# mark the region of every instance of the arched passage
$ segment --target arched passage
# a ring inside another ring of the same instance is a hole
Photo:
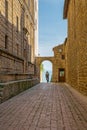
[[[53,81],[52,80],[52,76],[53,68],[52,62],[48,60],[43,60],[45,61],[41,62],[40,67],[40,82],[47,82],[46,79],[45,75],[48,70],[49,76],[49,82]]]
[[[64,57],[65,57],[65,45],[67,44],[64,44],[57,46],[54,48],[53,47],[54,55],[53,57],[39,57],[41,56],[37,57],[36,58],[36,65],[37,71],[36,69],[37,75],[37,76],[40,80],[40,65],[43,61],[47,60],[51,62],[52,64],[52,72],[53,70],[52,77],[52,82],[65,82],[66,80],[66,61]]]
[[[55,57],[37,57],[36,60],[36,65],[38,69],[37,70],[37,75],[40,80],[40,66],[43,61],[47,60],[51,62],[52,62],[52,72],[53,70],[52,77],[52,82],[65,82],[65,60],[61,58],[62,54],[58,53],[57,57],[58,57],[57,59],[55,55]]]
[[[41,64],[45,61],[47,61],[51,63],[52,69],[51,70],[53,71],[53,67],[54,59],[53,57],[37,57],[36,60],[37,70],[37,74],[40,80],[41,80],[41,77],[40,74],[41,76],[40,71]],[[52,73],[53,73],[53,72],[52,72]]]

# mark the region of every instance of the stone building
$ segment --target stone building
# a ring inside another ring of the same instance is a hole
[[[87,96],[87,0],[65,0],[64,9],[64,16],[63,14],[64,19],[67,19],[68,23],[68,34],[66,44],[66,80],[70,85],[78,90],[84,94],[86,94]]]
[[[38,21],[38,10],[35,8],[38,7],[38,0],[0,0],[0,102],[2,102],[29,88],[38,83],[39,81],[36,76],[36,70],[35,57],[35,53],[37,49],[38,45],[37,46],[38,42],[35,40],[38,39],[38,22],[36,22],[36,20]]]
[[[38,76],[40,79],[40,66],[43,61],[47,60],[51,62],[52,64],[52,82],[65,82],[66,80],[66,75],[65,77],[66,72],[65,68],[66,64],[65,59],[65,43],[60,45],[59,45],[53,48],[54,56],[52,57],[43,57],[39,56],[41,57],[38,56],[36,59],[36,63],[38,68]]]
[[[55,82],[65,82],[66,80],[66,75],[65,77],[66,72],[65,67],[66,64],[65,59],[65,44],[60,44],[62,45],[59,45],[53,48],[54,53],[53,62],[53,72],[52,81]]]
[[[30,74],[31,75],[35,76],[35,49],[37,43],[35,41],[36,36],[37,36],[35,32],[37,27],[37,24],[35,24],[35,17],[38,21],[38,19],[35,14],[37,10],[35,10],[35,6],[36,8],[38,3],[37,0],[1,0],[0,3],[0,82],[5,82],[5,81],[21,79],[30,78]],[[38,30],[37,31],[38,33]]]

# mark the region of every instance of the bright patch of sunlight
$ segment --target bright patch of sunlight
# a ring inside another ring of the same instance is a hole
[[[46,79],[45,76],[47,70],[49,73],[49,82],[51,82],[52,78],[52,63],[49,61],[43,61],[42,63],[43,69],[41,69],[40,74],[40,78],[41,82],[46,82]]]

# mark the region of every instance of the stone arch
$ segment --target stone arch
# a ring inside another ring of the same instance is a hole
[[[52,72],[53,70],[52,77],[52,81],[55,82],[65,82],[66,80],[66,69],[67,71],[66,62],[66,49],[65,51],[66,44],[66,40],[64,44],[61,44],[53,48],[54,54],[54,56],[52,57],[47,56],[49,57],[39,57],[41,56],[37,57],[36,58],[36,65],[38,69],[38,73],[37,73],[39,77],[40,75],[40,69],[39,71],[41,62],[45,61],[46,60],[50,61],[52,64]],[[62,57],[65,56],[65,58]]]
[[[53,64],[52,61],[48,60],[43,60],[40,65],[40,82],[47,82],[46,79],[45,75],[48,70],[49,76],[49,82],[52,81],[53,68]],[[44,69],[41,69],[42,68]]]
[[[36,62],[37,70],[38,68],[37,74],[40,80],[40,66],[42,62],[47,61],[51,62],[52,64],[52,71],[53,69],[54,61],[54,57],[36,57]]]
[[[51,62],[53,66],[54,61],[54,57],[37,57],[36,60],[36,66],[39,67],[40,67],[40,65],[43,61],[47,61],[46,60]]]

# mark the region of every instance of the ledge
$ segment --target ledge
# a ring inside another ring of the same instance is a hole
[[[8,55],[20,60],[24,61],[24,59],[11,53],[4,49],[0,48],[0,51]]]
[[[30,88],[39,83],[39,80],[36,78],[32,79],[28,79],[15,81],[11,81],[6,83],[0,83],[0,103],[1,103],[9,99],[10,98],[11,98],[16,95]]]
[[[64,7],[63,15],[63,19],[66,19],[67,17],[67,13],[70,0],[65,0]]]

